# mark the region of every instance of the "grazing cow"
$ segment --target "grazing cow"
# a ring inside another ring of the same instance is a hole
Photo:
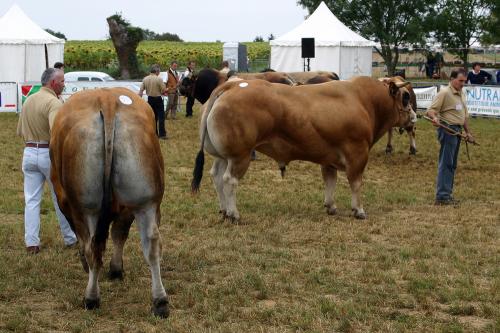
[[[202,176],[205,150],[215,158],[211,171],[223,216],[237,221],[240,216],[236,206],[236,190],[238,182],[244,175],[250,163],[250,151],[254,149],[271,157],[281,165],[285,165],[294,160],[305,160],[320,164],[325,184],[325,205],[328,214],[335,214],[336,208],[333,199],[338,170],[345,171],[352,191],[352,208],[356,218],[362,219],[366,217],[360,198],[361,178],[368,160],[369,150],[379,138],[393,126],[405,126],[416,116],[409,103],[410,97],[404,83],[391,81],[385,83],[366,77],[360,77],[345,81],[334,81],[318,85],[304,85],[292,87],[269,83],[261,80],[228,82],[215,90],[208,102],[201,121],[201,149],[197,156],[193,173],[192,192],[198,192]]]
[[[224,74],[214,69],[203,69],[196,75],[194,75],[190,78],[186,77],[182,81],[179,88],[180,92],[183,96],[192,96],[197,99],[200,103],[204,104],[209,98],[215,88],[227,81],[230,77],[234,78],[236,75],[238,78],[250,80],[255,79],[260,79],[275,83],[279,83],[287,85],[293,85],[294,82],[284,73],[276,72],[254,73],[239,73],[231,72],[227,74]]]
[[[122,250],[134,218],[139,226],[143,254],[150,267],[152,278],[153,313],[162,317],[168,316],[168,300],[160,276],[160,236],[158,227],[160,222],[160,205],[164,190],[164,164],[158,140],[155,134],[154,117],[151,107],[134,93],[124,87],[83,91],[72,96],[57,115],[52,131],[50,144],[51,178],[61,210],[67,218],[78,238],[83,268],[90,273],[84,299],[85,309],[99,308],[100,298],[98,279],[110,225],[114,251],[110,264],[110,278],[121,278],[123,274]]]
[[[409,155],[415,155],[417,151],[416,146],[416,130],[415,121],[406,127],[399,127],[399,133],[402,134],[406,130],[410,142]],[[417,111],[416,95],[412,87],[411,83],[407,84],[407,88],[410,94],[410,103],[414,111]],[[392,140],[394,129],[395,128],[391,128],[388,132],[388,139],[385,152],[390,155],[393,151]],[[399,76],[395,76],[394,79],[399,82],[406,82],[404,78]],[[382,81],[390,80],[390,78],[381,78]]]

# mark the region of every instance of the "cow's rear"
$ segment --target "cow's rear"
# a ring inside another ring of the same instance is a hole
[[[98,308],[100,300],[98,284],[98,278],[110,225],[114,247],[114,253],[110,265],[110,277],[123,277],[122,251],[133,219],[138,221],[144,255],[151,269],[153,286],[153,310],[155,314],[165,317],[168,313],[166,294],[161,281],[159,264],[160,252],[160,241],[158,227],[160,219],[160,205],[164,188],[163,172],[164,168],[160,147],[155,134],[153,113],[148,104],[127,89],[115,88],[81,92],[74,95],[64,106],[56,118],[51,139],[52,179],[61,209],[70,222],[78,237],[85,267],[89,269],[89,279],[85,294],[85,308]]]

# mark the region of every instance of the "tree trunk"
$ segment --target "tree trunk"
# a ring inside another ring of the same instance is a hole
[[[108,18],[107,20],[109,27],[110,35],[114,45],[119,63],[120,79],[129,79],[132,77],[136,77],[139,73],[138,63],[136,53],[136,49],[139,42],[129,38],[127,29],[128,28],[119,24],[112,18]]]

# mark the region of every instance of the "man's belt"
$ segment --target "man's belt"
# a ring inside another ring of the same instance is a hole
[[[25,144],[25,147],[40,148],[49,148],[49,144],[47,143],[39,143],[29,142]]]

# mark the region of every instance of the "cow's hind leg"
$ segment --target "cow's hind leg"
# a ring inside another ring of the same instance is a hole
[[[116,218],[114,222],[112,223],[111,234],[114,246],[112,260],[111,258],[110,265],[109,273],[108,275],[110,279],[123,279],[123,250],[124,246],[129,234],[130,227],[134,219],[133,214],[125,214],[124,216],[120,216]]]
[[[218,197],[219,200],[220,210],[223,220],[226,216],[227,209],[226,204],[226,200],[223,189],[224,187],[223,176],[225,171],[227,167],[227,161],[220,158],[216,158],[210,171]]]
[[[98,219],[98,215],[86,215],[85,220],[88,229],[88,233],[82,237],[84,243],[85,253],[85,258],[88,264],[89,270],[89,275],[88,282],[85,293],[84,303],[85,309],[92,309],[100,307],[100,292],[98,282],[99,273],[102,266],[102,257],[105,245],[105,240],[101,243],[95,243],[96,228]]]
[[[161,280],[160,267],[160,263],[161,249],[159,229],[158,227],[160,219],[159,205],[152,205],[148,207],[135,212],[134,214],[139,227],[141,238],[141,242],[144,258],[149,265],[152,277],[152,298],[153,300],[152,311],[156,316],[163,317],[167,317],[169,314],[167,295]]]
[[[331,166],[321,166],[322,175],[325,185],[324,207],[326,207],[327,214],[331,215],[335,214],[337,209],[334,200],[334,193],[336,185],[337,179],[337,169]]]
[[[226,199],[226,206],[227,210],[226,214],[234,223],[240,219],[240,216],[236,206],[236,191],[239,180],[243,177],[247,170],[250,163],[250,154],[242,154],[245,156],[238,160],[229,159],[228,162],[227,167],[223,176],[223,187],[224,195]]]

